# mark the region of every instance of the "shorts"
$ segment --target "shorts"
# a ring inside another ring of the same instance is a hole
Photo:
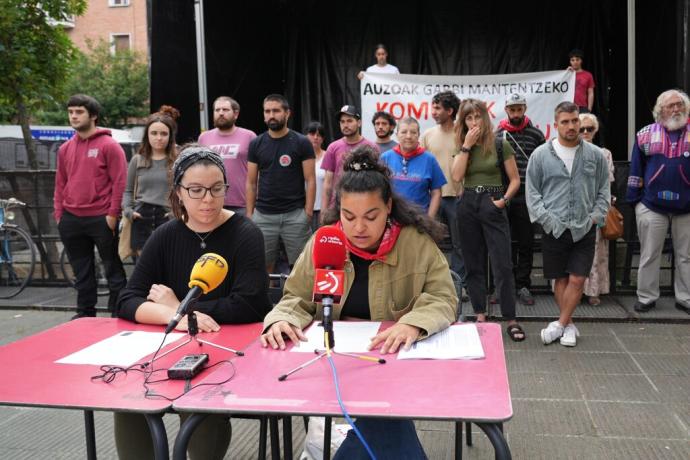
[[[310,226],[311,222],[307,217],[305,210],[302,207],[294,210],[278,214],[265,214],[255,209],[252,219],[255,224],[259,227],[263,234],[265,246],[266,262],[267,265],[272,265],[276,260],[279,247],[279,241],[282,239],[286,252],[289,264],[293,265],[303,250],[311,234]]]
[[[551,234],[543,234],[542,239],[543,269],[545,279],[553,279],[566,278],[570,275],[574,275],[587,277],[590,273],[593,262],[597,227],[593,225],[586,235],[579,241],[573,242],[571,231],[566,230],[560,237],[556,238]]]

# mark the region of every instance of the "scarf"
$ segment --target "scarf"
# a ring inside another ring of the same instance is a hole
[[[637,143],[646,155],[661,154],[668,158],[674,158],[684,156],[686,152],[690,152],[690,125],[686,125],[683,129],[677,143],[675,151],[671,151],[671,143],[666,129],[661,123],[655,123],[643,129],[637,134]]]
[[[393,222],[392,225],[386,227],[380,244],[375,253],[371,253],[362,249],[356,247],[345,237],[345,242],[347,250],[361,258],[369,261],[374,260],[384,261],[388,253],[392,250],[396,243],[402,228],[397,222]],[[343,230],[342,222],[338,221],[336,225],[338,229]]]
[[[499,127],[511,133],[513,133],[524,130],[530,122],[529,117],[525,116],[522,123],[518,126],[512,125],[508,119],[503,120],[499,123]]]
[[[425,152],[424,148],[418,145],[418,147],[414,150],[410,152],[402,152],[402,151],[399,144],[393,148],[393,151],[400,155],[405,159],[409,161],[411,159],[420,155]]]

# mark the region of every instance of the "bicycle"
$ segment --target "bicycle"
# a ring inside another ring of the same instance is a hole
[[[14,198],[0,199],[0,298],[7,299],[18,295],[31,281],[36,263],[36,249],[29,233],[17,225],[5,222],[14,219],[14,213],[8,210],[17,207],[25,207],[26,204]]]
[[[105,296],[109,295],[108,281],[105,275],[105,269],[101,258],[96,249],[94,249],[95,253],[94,255],[96,279],[97,281],[97,296]],[[63,246],[60,257],[60,268],[64,278],[68,282],[70,286],[76,289],[75,284],[76,280],[65,249]]]

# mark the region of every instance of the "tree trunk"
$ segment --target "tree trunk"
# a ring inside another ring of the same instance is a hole
[[[16,105],[18,115],[18,119],[21,129],[26,149],[27,156],[31,170],[38,170],[38,162],[34,142],[30,131],[29,116],[22,96],[17,94]]]

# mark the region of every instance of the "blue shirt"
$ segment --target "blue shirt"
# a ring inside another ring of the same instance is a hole
[[[394,191],[407,200],[417,204],[425,210],[429,208],[432,190],[440,189],[447,181],[435,157],[427,151],[407,161],[406,167],[403,166],[403,157],[391,149],[381,155],[380,159],[392,171],[392,182]]]
[[[604,154],[593,144],[581,140],[576,152],[570,175],[565,164],[555,151],[551,141],[538,147],[531,155],[528,163],[526,175],[526,200],[531,221],[541,224],[545,233],[550,233],[558,239],[567,229],[571,231],[573,241],[579,241],[585,236],[594,223],[603,223],[610,203],[610,190],[607,161]]]

